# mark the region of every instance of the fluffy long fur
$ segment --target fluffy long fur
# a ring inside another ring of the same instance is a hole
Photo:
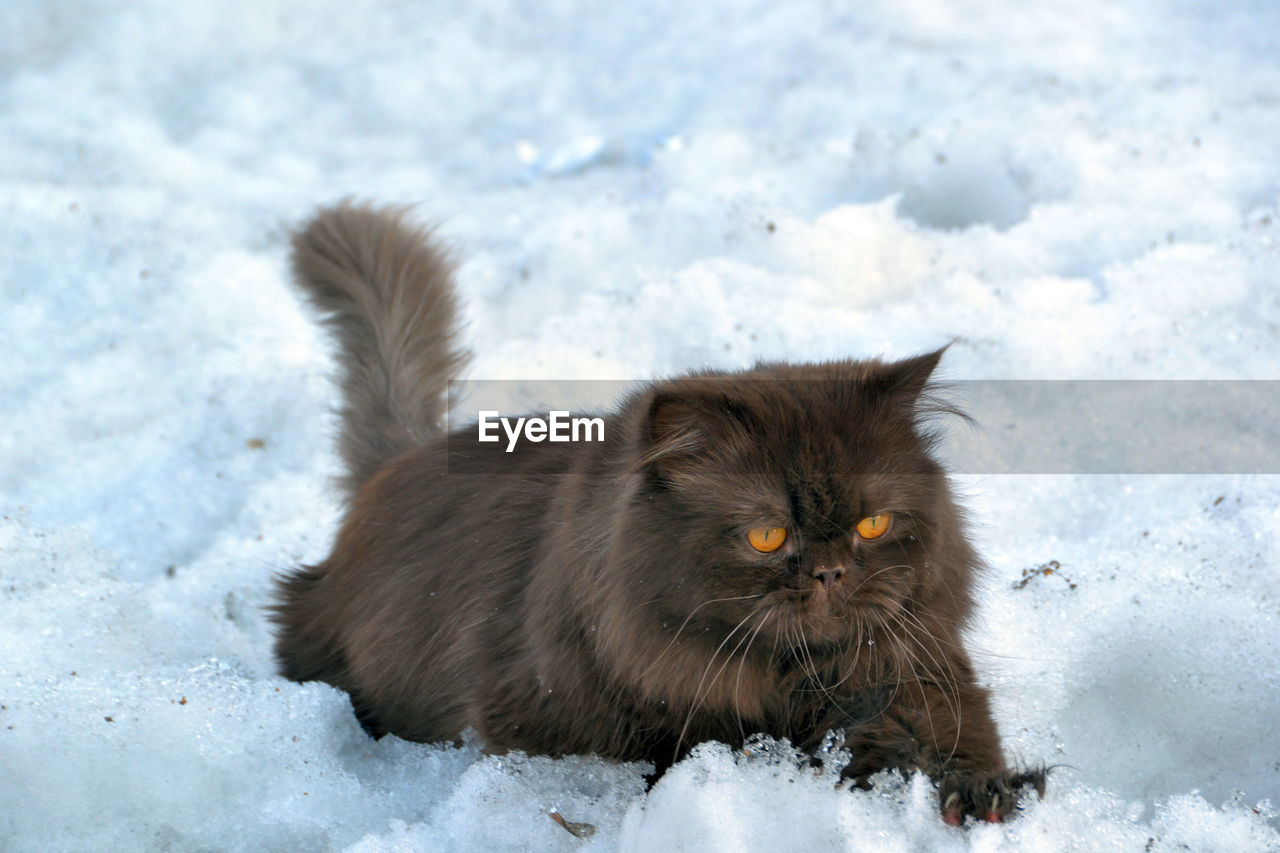
[[[322,212],[293,237],[292,266],[295,280],[319,310],[340,346],[339,360],[343,398],[341,448],[348,472],[342,483],[350,496],[389,458],[421,444],[440,432],[446,409],[446,382],[465,367],[470,354],[457,346],[458,312],[451,281],[452,268],[444,253],[429,242],[428,232],[406,224],[406,210],[372,208],[347,202]]]

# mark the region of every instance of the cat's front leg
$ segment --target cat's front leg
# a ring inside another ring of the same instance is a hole
[[[986,690],[973,684],[909,680],[881,689],[878,701],[860,697],[853,702],[860,710],[852,715],[839,706],[832,709],[829,728],[843,728],[852,759],[841,776],[863,787],[871,775],[882,770],[923,771],[939,784],[940,806],[945,822],[958,826],[968,814],[992,822],[1002,822],[1017,805],[1019,796],[1029,787],[1044,794],[1044,770],[1018,771],[1006,767],[996,729],[990,714]]]

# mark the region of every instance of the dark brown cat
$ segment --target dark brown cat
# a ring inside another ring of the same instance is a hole
[[[346,690],[367,729],[419,741],[451,741],[473,727],[492,751],[517,750],[550,755],[582,753],[654,763],[657,773],[709,738],[737,744],[759,731],[813,750],[830,729],[843,729],[853,757],[843,775],[858,782],[884,767],[923,771],[939,782],[943,815],[955,824],[969,813],[993,821],[1007,816],[1024,784],[1043,790],[1043,771],[1015,772],[1006,767],[984,689],[977,685],[958,633],[971,611],[971,583],[979,561],[965,538],[960,514],[920,424],[926,383],[942,352],[893,363],[848,361],[811,365],[762,365],[741,373],[707,373],[654,383],[607,416],[603,442],[575,445],[527,444],[516,454],[467,454],[470,474],[449,467],[462,456],[441,429],[446,382],[467,360],[455,343],[456,309],[447,262],[397,213],[345,204],[322,212],[294,240],[294,273],[337,335],[343,372],[347,512],[330,558],[282,579],[274,617],[280,627],[276,650],[285,675],[297,681],[322,680]]]

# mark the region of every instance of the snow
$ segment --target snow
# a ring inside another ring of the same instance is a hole
[[[945,827],[926,781],[886,776],[871,793],[833,789],[831,770],[797,766],[785,744],[762,744],[748,757],[708,743],[645,794],[640,769],[593,758],[484,757],[478,748],[367,740],[338,691],[274,676],[265,606],[273,572],[325,556],[338,515],[328,346],[285,282],[286,235],[313,207],[346,195],[414,205],[454,249],[479,378],[643,378],[693,367],[913,353],[954,340],[943,367],[949,379],[1276,379],[1280,336],[1280,8],[1265,0],[819,2],[579,3],[204,0],[188,3],[7,0],[0,32],[0,734],[0,846],[8,850],[551,850],[1277,850],[1280,838],[1280,480],[1273,476],[958,476],[990,571],[972,640],[1011,758],[1057,765],[1046,797],[1005,826]],[[548,817],[551,810],[597,831],[578,840]]]

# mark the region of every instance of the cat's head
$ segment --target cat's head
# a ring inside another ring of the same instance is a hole
[[[921,418],[939,408],[925,389],[942,351],[894,363],[848,361],[813,365],[763,365],[743,373],[695,376],[656,385],[637,408],[635,487],[624,527],[630,593],[669,630],[693,631],[732,645],[762,638],[772,646],[845,647],[868,625],[908,631],[914,602],[947,608],[949,621],[963,620],[969,607],[968,577],[975,561],[942,469],[931,454],[933,440]]]

